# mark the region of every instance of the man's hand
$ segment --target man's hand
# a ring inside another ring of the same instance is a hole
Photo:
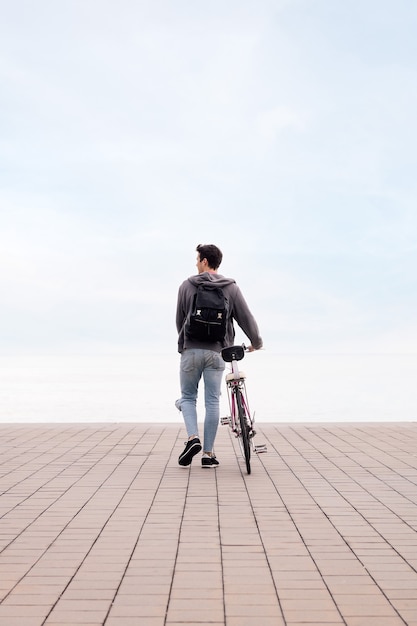
[[[260,350],[264,347],[263,346],[262,344],[257,348],[252,345],[247,346],[246,349],[249,352],[258,351],[256,350]]]

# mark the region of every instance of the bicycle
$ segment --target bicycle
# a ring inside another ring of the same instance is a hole
[[[221,418],[221,424],[230,426],[233,432],[238,440],[241,451],[245,461],[247,473],[251,474],[251,451],[258,453],[267,452],[266,444],[254,445],[253,439],[256,433],[254,429],[254,416],[252,417],[250,413],[245,382],[246,376],[243,372],[239,370],[238,362],[244,358],[247,348],[243,345],[225,347],[221,353],[224,361],[231,364],[231,372],[225,376],[230,412],[230,416]]]

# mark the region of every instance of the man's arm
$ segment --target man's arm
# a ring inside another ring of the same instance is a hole
[[[247,304],[238,286],[236,287],[233,310],[232,314],[241,329],[250,340],[252,345],[247,348],[251,351],[262,348],[263,344],[262,338],[260,337],[258,325]]]
[[[181,285],[178,292],[177,302],[176,317],[176,323],[177,331],[179,334],[184,324],[186,313],[185,315],[184,304],[183,290]]]

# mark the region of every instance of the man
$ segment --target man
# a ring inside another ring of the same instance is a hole
[[[203,376],[205,396],[204,447],[202,461],[202,468],[213,468],[220,465],[213,452],[213,448],[219,421],[220,390],[225,364],[220,354],[223,347],[233,345],[235,336],[233,319],[251,341],[250,351],[262,348],[262,342],[257,325],[236,282],[217,273],[222,260],[222,252],[214,245],[199,245],[197,247],[197,265],[198,274],[190,277],[181,284],[178,294],[176,321],[178,333],[178,350],[181,355],[180,374],[181,398],[176,401],[176,406],[182,413],[188,437],[184,450],[178,459],[179,465],[186,466],[191,464],[193,457],[201,451],[202,447],[198,432],[196,403],[199,383]],[[195,296],[199,285],[214,287],[220,287],[227,302],[226,309],[226,324],[224,340],[214,340],[210,338],[198,339],[190,332],[190,314],[193,308]]]

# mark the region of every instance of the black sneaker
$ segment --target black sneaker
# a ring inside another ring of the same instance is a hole
[[[178,461],[179,465],[183,466],[187,466],[191,464],[192,459],[196,454],[200,452],[202,448],[200,440],[197,436],[195,438],[186,442],[185,448],[183,452],[179,457]]]
[[[214,468],[218,466],[219,466],[219,462],[213,454],[213,456],[205,455],[204,455],[201,460],[202,466],[204,468]]]

